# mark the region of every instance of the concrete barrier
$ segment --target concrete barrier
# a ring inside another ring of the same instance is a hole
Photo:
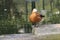
[[[35,35],[39,36],[40,34],[40,36],[43,35],[55,34],[60,34],[60,24],[48,24],[46,25],[41,25],[40,27],[34,28],[35,30]]]
[[[27,34],[16,34],[4,35],[0,35],[0,40],[41,40],[39,38],[42,38],[43,40],[43,35],[45,35],[44,39],[46,36],[46,35],[55,34],[60,34],[60,24],[50,24],[48,25],[40,25],[40,27],[36,28],[34,28],[35,30],[34,29],[35,33],[34,31],[35,35],[31,34],[33,33]],[[39,36],[40,36],[41,37],[39,37]]]
[[[8,35],[0,35],[0,40],[36,40],[34,35],[30,34],[12,34]]]

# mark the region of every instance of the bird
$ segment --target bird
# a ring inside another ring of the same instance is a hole
[[[41,21],[43,17],[46,17],[44,15],[40,14],[36,8],[34,8],[31,13],[29,17],[29,21],[33,24],[31,25],[35,25],[36,28],[36,24],[40,22]]]

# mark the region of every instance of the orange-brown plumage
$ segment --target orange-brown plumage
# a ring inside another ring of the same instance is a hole
[[[39,14],[36,9],[33,9],[33,10],[30,16],[29,17],[30,22],[33,23],[37,23],[41,21],[43,16],[41,14],[40,16],[40,12]]]
[[[39,13],[35,13],[33,11],[29,18],[30,22],[35,23],[40,22],[42,18],[41,18]]]

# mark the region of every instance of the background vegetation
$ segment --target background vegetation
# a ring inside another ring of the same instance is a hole
[[[31,28],[31,23],[29,22],[28,17],[31,14],[32,6],[31,6],[32,5],[31,2],[27,2],[27,8],[26,8],[26,1],[25,0],[0,0],[0,34],[13,34],[13,33],[20,33],[17,31],[20,30],[21,28],[24,28],[26,33],[30,33],[31,31],[33,29]],[[43,10],[43,7],[44,7],[44,10],[46,10],[47,12],[45,16],[44,21],[42,22],[42,24],[56,24],[56,23],[60,23],[60,19],[59,18],[60,18],[60,13],[59,12],[60,12],[60,0],[38,0],[38,1],[36,1],[36,7],[39,11]],[[26,9],[28,9],[26,10]],[[27,28],[27,29],[26,28]],[[29,30],[29,31],[28,31]]]

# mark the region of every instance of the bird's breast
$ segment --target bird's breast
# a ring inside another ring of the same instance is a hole
[[[41,19],[40,15],[33,14],[29,16],[31,17],[29,18],[31,22],[35,23],[41,21]]]

